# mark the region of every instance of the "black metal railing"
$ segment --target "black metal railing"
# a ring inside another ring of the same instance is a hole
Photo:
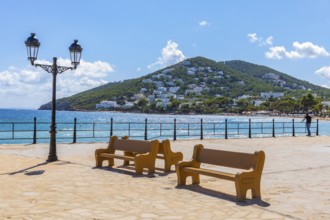
[[[70,142],[75,143],[79,140],[95,142],[96,141],[107,141],[111,135],[124,136],[128,136],[132,138],[148,140],[153,139],[173,139],[171,140],[197,138],[201,140],[205,138],[222,138],[227,139],[231,137],[236,138],[270,137],[281,136],[294,136],[301,134],[306,133],[306,125],[302,121],[297,122],[293,119],[290,121],[274,121],[276,120],[262,122],[249,120],[247,121],[228,121],[227,119],[219,122],[203,122],[203,118],[198,122],[179,122],[175,119],[171,122],[150,122],[146,119],[142,122],[115,122],[112,117],[109,122],[77,122],[76,117],[73,122],[59,122],[56,124],[57,128],[57,140],[60,142]],[[0,122],[0,144],[6,141],[23,141],[25,142],[30,141],[34,144],[40,141],[49,140],[49,132],[50,122],[38,122],[35,117],[33,122]],[[311,124],[311,130],[314,134],[319,135],[319,121],[317,120]]]

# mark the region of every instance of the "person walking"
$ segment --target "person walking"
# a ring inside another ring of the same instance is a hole
[[[305,119],[306,121],[306,126],[308,134],[307,136],[311,136],[310,125],[311,127],[312,118],[307,112],[303,120],[302,119],[302,123]]]

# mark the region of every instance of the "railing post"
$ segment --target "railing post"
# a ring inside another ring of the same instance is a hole
[[[317,119],[316,133],[317,137],[319,134],[319,119]]]
[[[74,118],[74,124],[73,137],[73,143],[76,143],[76,133],[77,135],[76,131],[77,133],[76,128],[76,124],[77,120],[78,119]]]
[[[173,140],[175,141],[177,137],[176,136],[176,119],[174,119],[174,129]]]
[[[114,136],[113,135],[113,118],[111,118],[110,125],[110,137]]]
[[[272,123],[272,137],[275,137],[275,121],[273,118]]]
[[[12,123],[12,139],[16,138],[15,137],[15,123]]]
[[[200,135],[200,139],[203,140],[203,119],[201,119],[201,128],[200,128],[201,130],[200,133],[201,131]]]
[[[95,123],[93,121],[93,138],[95,138]]]
[[[292,136],[295,137],[295,128],[294,119],[292,119]]]
[[[37,129],[36,120],[37,120],[35,116],[34,118],[34,123],[33,138],[33,144],[36,144],[37,143],[36,138],[37,140]]]
[[[251,125],[251,119],[249,119],[249,138],[253,137],[252,136],[252,133],[251,128],[252,130]]]
[[[132,123],[128,122],[128,137],[132,136],[131,135],[131,131],[130,133],[131,128],[131,124]]]
[[[145,131],[144,140],[147,140],[147,117],[145,120]]]
[[[188,138],[190,135],[190,123],[188,121]]]
[[[226,118],[225,121],[225,139],[228,139],[228,122]]]

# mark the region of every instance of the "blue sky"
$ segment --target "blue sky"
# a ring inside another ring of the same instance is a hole
[[[123,0],[119,1],[109,0],[59,0],[55,1],[45,0],[24,1],[14,0],[0,0],[1,47],[0,52],[0,108],[36,108],[51,100],[51,75],[43,70],[33,67],[28,63],[24,42],[31,32],[35,32],[41,44],[39,51],[38,61],[43,64],[58,56],[60,65],[70,65],[68,48],[74,39],[78,39],[83,48],[82,61],[77,70],[66,72],[58,76],[57,97],[66,97],[109,82],[139,77],[187,58],[202,56],[216,61],[241,60],[268,66],[297,78],[330,88],[330,0],[283,0],[271,1],[257,0],[253,1],[237,0],[226,1],[222,0],[182,0],[178,1],[170,0],[165,1],[147,0]]]

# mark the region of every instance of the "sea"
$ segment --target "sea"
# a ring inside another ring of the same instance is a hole
[[[252,137],[268,137],[274,135],[272,130],[275,127],[276,136],[292,136],[292,121],[294,121],[295,132],[294,136],[299,136],[306,135],[304,123],[302,123],[303,115],[299,117],[295,117],[247,116],[221,115],[199,115],[153,114],[129,113],[106,111],[91,112],[79,111],[56,111],[56,118],[58,133],[58,142],[72,142],[74,125],[74,120],[76,119],[78,129],[77,136],[77,142],[103,142],[109,141],[111,120],[113,124],[113,129],[112,134],[120,136],[128,135],[134,137],[134,130],[137,138],[140,139],[146,138],[144,133],[145,129],[149,129],[147,139],[157,138],[157,137],[173,139],[173,125],[175,121],[178,130],[176,139],[203,138],[225,138],[224,128],[227,126],[228,132],[228,138],[249,138],[249,130],[248,132],[249,121],[255,129],[252,132]],[[31,143],[33,136],[33,124],[35,119],[37,124],[37,143],[49,142],[49,128],[51,120],[51,111],[45,110],[23,109],[0,109],[0,144],[4,144]],[[313,135],[330,136],[330,121],[319,119],[318,124],[314,118],[312,126]],[[203,127],[203,136],[201,136],[201,122]],[[148,128],[144,125],[148,123]],[[222,132],[216,132],[222,129]],[[152,133],[161,133],[161,135]]]

